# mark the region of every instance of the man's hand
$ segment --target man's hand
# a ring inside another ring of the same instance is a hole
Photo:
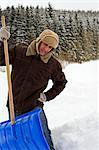
[[[36,99],[41,102],[46,102],[47,99],[45,94],[44,93],[40,93],[40,98]]]
[[[0,41],[3,41],[4,39],[7,40],[10,38],[10,28],[8,26],[5,28],[2,27],[0,30]]]

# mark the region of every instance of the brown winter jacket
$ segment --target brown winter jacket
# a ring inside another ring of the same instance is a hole
[[[67,81],[63,72],[60,64],[57,60],[52,57],[51,57],[47,63],[45,63],[41,60],[40,56],[36,54],[37,55],[26,56],[28,45],[24,44],[19,44],[19,45],[12,47],[14,48],[9,48],[10,65],[11,63],[12,65],[12,71],[11,75],[12,81],[12,86],[14,101],[15,108],[15,112],[22,113],[28,112],[29,111],[38,106],[43,107],[43,103],[37,100],[42,92],[45,90],[48,84],[49,79],[51,79],[53,83],[53,85],[49,90],[45,92],[46,98],[47,96],[47,101],[54,99],[65,87],[65,85]],[[5,65],[4,58],[3,48],[3,44],[1,42],[0,45],[0,65]]]

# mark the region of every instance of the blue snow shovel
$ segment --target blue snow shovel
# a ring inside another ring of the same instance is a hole
[[[0,150],[50,150],[49,146],[45,138],[42,127],[40,119],[40,114],[42,111],[42,109],[41,108],[37,108],[32,111],[25,114],[19,116],[15,118],[13,100],[12,87],[11,83],[10,70],[9,64],[8,47],[7,40],[4,39],[3,41],[4,43],[4,47],[5,59],[7,74],[8,88],[9,98],[10,116],[11,120],[10,120],[0,123]],[[2,27],[4,28],[6,27],[5,22],[5,16],[2,16],[1,21],[2,19]]]

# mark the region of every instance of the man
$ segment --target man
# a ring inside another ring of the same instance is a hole
[[[54,150],[53,142],[52,142],[50,130],[49,130],[46,117],[43,109],[44,102],[49,101],[55,98],[64,89],[67,82],[67,81],[61,67],[60,63],[55,59],[54,59],[52,55],[55,48],[57,48],[57,47],[59,43],[59,39],[58,35],[54,32],[48,29],[46,29],[40,34],[38,38],[30,43],[30,45],[25,44],[21,43],[17,45],[12,48],[9,47],[9,56],[10,64],[12,64],[12,71],[11,75],[12,83],[13,96],[14,100],[15,112],[16,116],[25,113],[34,109],[38,107],[42,108],[41,120],[42,124],[42,125],[46,139],[49,145],[51,150]],[[0,37],[2,42],[2,39],[9,39],[10,35],[10,33],[5,29],[1,28]],[[1,41],[0,52],[0,65],[5,65],[3,48],[3,44]],[[46,88],[50,79],[52,80],[53,84],[52,88],[45,92],[44,91]]]

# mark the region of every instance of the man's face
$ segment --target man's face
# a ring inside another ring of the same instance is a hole
[[[52,47],[47,44],[43,42],[41,42],[38,49],[40,55],[44,56],[45,55],[52,50]]]

